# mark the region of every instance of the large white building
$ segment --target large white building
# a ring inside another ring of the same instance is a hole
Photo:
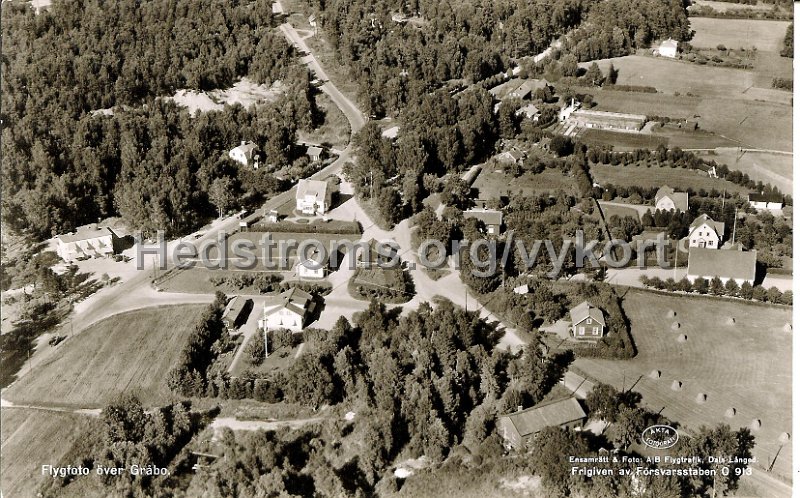
[[[296,196],[296,210],[303,213],[312,215],[317,214],[322,215],[331,207],[332,195],[332,190],[330,185],[325,181],[303,179],[298,182]]]
[[[70,262],[80,259],[92,257],[106,257],[114,254],[114,243],[117,238],[116,234],[110,229],[106,227],[101,228],[94,226],[80,227],[76,232],[56,236],[57,249],[56,250],[57,254],[65,261]]]

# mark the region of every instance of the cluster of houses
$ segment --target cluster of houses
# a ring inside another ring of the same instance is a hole
[[[233,148],[228,153],[229,158],[246,167],[251,167],[256,170],[259,169],[259,161],[261,154],[257,144],[251,141],[241,141],[240,145]],[[303,145],[307,148],[305,153],[311,163],[319,163],[322,159],[323,149],[316,145]]]

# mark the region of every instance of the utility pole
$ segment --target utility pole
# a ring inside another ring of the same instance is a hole
[[[736,229],[738,217],[738,206],[735,211],[734,222],[731,245],[735,244]]]
[[[268,358],[269,354],[268,349],[268,337],[267,330],[265,327],[263,330],[264,338],[265,358],[265,359]]]

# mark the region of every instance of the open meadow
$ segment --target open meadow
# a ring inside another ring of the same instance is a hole
[[[756,47],[760,51],[780,51],[789,21],[784,21],[691,17],[691,29],[696,32],[690,43],[696,48],[714,48],[721,44],[733,49]]]
[[[631,323],[631,331],[639,353],[633,360],[622,361],[579,359],[574,364],[579,370],[600,381],[641,393],[645,404],[670,419],[679,421],[685,429],[693,429],[703,425],[730,424],[733,429],[750,426],[754,419],[761,420],[761,428],[753,432],[756,439],[754,455],[757,459],[756,467],[766,469],[780,450],[774,469],[775,473],[786,478],[791,476],[791,444],[781,446],[779,435],[792,430],[791,399],[791,334],[784,331],[784,325],[791,322],[791,309],[702,297],[673,296],[631,289],[624,293],[623,307]],[[733,417],[724,416],[729,407],[737,410]],[[699,404],[695,398],[702,393],[708,397]],[[660,378],[650,377],[654,370],[660,371]],[[684,343],[677,340],[680,334],[688,336]],[[673,380],[681,383],[678,390],[673,390]],[[673,321],[679,324],[679,330],[673,330]],[[675,318],[667,316],[670,311],[676,312]]]
[[[70,451],[73,445],[96,420],[85,415],[16,408],[4,409],[0,415],[0,431],[3,457],[0,461],[0,488],[5,496],[12,497],[36,496],[36,491],[44,480],[53,478],[41,474],[41,466],[46,464],[57,465],[64,455]]]
[[[485,200],[496,199],[502,196],[508,196],[516,194],[523,194],[528,196],[553,192],[560,189],[568,193],[576,193],[574,180],[564,175],[560,169],[548,168],[537,175],[527,171],[517,179],[499,169],[493,171],[485,167],[471,187],[478,190],[478,199]]]
[[[173,398],[166,384],[167,373],[176,363],[183,347],[204,305],[175,305],[143,309],[114,316],[95,324],[75,337],[69,337],[56,347],[60,349],[52,360],[35,368],[4,391],[3,397],[17,404],[68,406],[84,408],[103,406],[120,393],[129,392],[138,396],[145,405],[166,403]]]
[[[691,188],[696,191],[700,189],[734,192],[744,195],[748,192],[746,188],[728,181],[709,177],[704,171],[679,168],[662,167],[628,166],[620,165],[616,166],[603,164],[594,164],[590,166],[590,171],[594,181],[603,184],[608,183],[621,186],[659,187],[663,185],[668,185],[678,190],[683,190]]]
[[[731,169],[735,169],[747,174],[754,180],[772,184],[781,190],[784,194],[792,195],[793,159],[791,155],[785,154],[778,154],[756,151],[740,151],[735,148],[720,148],[712,151],[698,153],[703,159],[715,161],[720,164],[725,164]]]

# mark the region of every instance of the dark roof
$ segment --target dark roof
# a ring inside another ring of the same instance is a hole
[[[725,225],[724,222],[718,222],[714,221],[711,217],[704,213],[697,217],[691,224],[689,230],[690,234],[698,227],[705,223],[706,223],[715,230],[719,238],[722,238],[724,235],[724,229]]]
[[[755,279],[757,251],[741,251],[734,248],[726,250],[722,249],[689,248],[688,271],[690,278],[702,277],[707,278],[719,277],[725,279],[742,279],[752,283]]]
[[[247,301],[248,300],[240,296],[234,296],[227,305],[223,313],[223,319],[228,318],[236,320],[246,306]]]
[[[564,399],[542,404],[520,411],[502,416],[508,418],[521,437],[524,437],[535,434],[547,427],[552,426],[560,426],[586,417],[586,413],[574,397]]]
[[[784,200],[783,196],[779,193],[763,193],[756,192],[752,193],[749,193],[749,198],[748,196],[750,202],[760,202],[779,203],[783,204]]]
[[[311,295],[296,287],[292,288],[282,293],[278,296],[267,300],[265,304],[265,315],[270,315],[284,308],[288,309],[302,316],[305,312],[307,306],[312,299]]]
[[[602,311],[598,308],[591,305],[588,301],[584,301],[570,310],[570,317],[573,324],[579,323],[588,317],[590,317],[605,327],[605,323]]]
[[[88,240],[95,239],[100,237],[111,236],[115,235],[110,228],[104,227],[100,228],[91,226],[85,226],[77,229],[74,233],[70,233],[56,236],[58,239],[65,243]]]

